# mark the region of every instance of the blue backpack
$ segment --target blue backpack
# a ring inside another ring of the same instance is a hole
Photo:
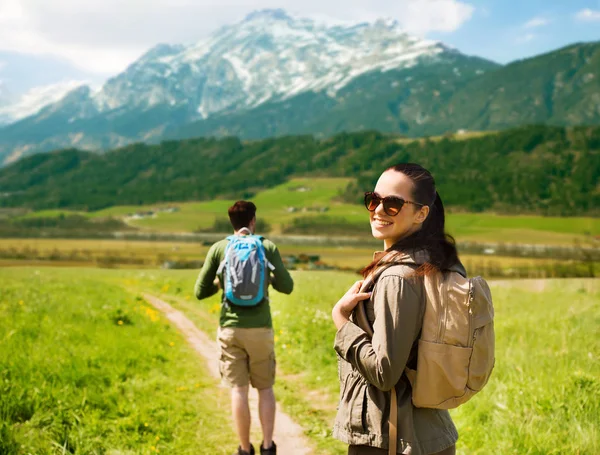
[[[267,260],[261,236],[251,235],[234,235],[226,237],[229,242],[225,251],[225,258],[221,263],[217,272],[219,275],[223,270],[224,294],[224,301],[241,306],[249,307],[256,306],[266,298],[268,299],[269,271],[274,270],[274,266]]]

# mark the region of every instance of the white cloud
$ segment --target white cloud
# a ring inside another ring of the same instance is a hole
[[[549,24],[551,22],[547,19],[542,17],[534,17],[523,25],[523,28],[527,29],[531,29],[541,27]]]
[[[519,44],[524,44],[530,42],[536,38],[536,35],[533,33],[527,33],[527,34],[520,36],[518,36],[515,40],[516,43]]]
[[[593,22],[600,21],[600,10],[594,10],[587,8],[582,10],[581,10],[575,14],[575,18],[580,21]]]
[[[54,19],[51,14],[62,14],[62,10],[52,11],[47,16],[43,11],[33,8],[27,9],[27,1],[11,0],[5,0],[0,6],[0,50],[37,55],[49,55],[70,61],[76,66],[87,71],[102,73],[109,73],[121,70],[130,62],[145,50],[147,46],[135,46],[126,42],[121,46],[117,46],[112,43],[105,43],[101,40],[86,41],[84,34],[65,35],[66,31],[72,26],[69,16]],[[49,25],[56,19],[56,27]],[[47,17],[48,21],[42,21],[42,17]]]
[[[398,19],[409,31],[425,33],[433,31],[451,32],[457,30],[460,26],[471,18],[474,11],[474,7],[465,3],[453,0],[430,0],[426,1],[414,1],[406,2],[408,7],[406,12],[408,15],[404,22],[401,15]]]
[[[111,74],[124,70],[127,65],[157,43],[187,43],[197,41],[223,25],[237,22],[253,10],[278,7],[298,16],[333,19],[338,21],[359,22],[384,17],[394,18],[410,32],[422,35],[435,31],[452,33],[472,17],[475,8],[464,0],[346,0],[342,7],[339,2],[279,0],[184,0],[0,0],[0,50],[37,55],[48,55],[68,61],[86,71],[101,74]]]

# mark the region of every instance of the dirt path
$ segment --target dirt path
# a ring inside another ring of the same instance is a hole
[[[154,296],[143,293],[145,300],[166,316],[186,337],[191,346],[205,359],[210,373],[216,378],[220,378],[218,366],[218,352],[216,342],[210,339],[205,333],[201,331],[180,311],[175,309],[166,302]],[[285,455],[307,455],[315,452],[303,434],[302,428],[283,412],[278,403],[276,417],[274,439],[278,446],[278,453]],[[250,406],[253,424],[254,428],[259,425],[258,408],[258,396],[255,389],[251,388],[250,397]],[[255,445],[260,444],[260,440]]]

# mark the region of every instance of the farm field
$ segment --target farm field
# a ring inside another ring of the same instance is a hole
[[[198,303],[191,294],[197,271],[72,269],[74,268],[0,268],[0,312],[7,323],[0,326],[0,371],[3,377],[0,399],[0,453],[12,454],[101,453],[188,453],[227,453],[234,445],[225,397],[214,393],[218,389],[181,338],[166,322],[137,298],[143,290],[163,298],[182,311],[213,338],[220,308],[218,295]],[[563,280],[519,280],[491,282],[496,310],[497,359],[495,371],[487,388],[467,404],[452,413],[460,433],[459,454],[595,454],[600,452],[600,340],[595,336],[600,318],[600,281],[591,279]],[[320,454],[344,454],[344,447],[329,437],[338,393],[336,358],[332,348],[335,331],[330,319],[331,307],[356,279],[353,273],[294,271],[295,291],[291,296],[271,293],[278,362],[277,394],[285,409],[303,426]],[[214,448],[204,452],[198,444]]]
[[[337,222],[348,225],[348,235],[369,236],[368,217],[365,209],[361,205],[338,202],[339,195],[351,180],[343,178],[296,178],[274,188],[260,192],[252,199],[258,206],[257,216],[271,225],[272,234],[279,234],[291,226],[296,218],[310,218],[316,224],[312,230],[326,232],[327,224]],[[447,230],[460,242],[543,244],[572,246],[575,242],[588,243],[600,234],[600,219],[588,217],[548,217],[529,215],[499,215],[491,213],[451,213],[447,214]],[[193,232],[199,229],[210,229],[217,219],[227,220],[227,208],[234,202],[230,200],[215,200],[204,202],[163,203],[144,206],[131,206],[113,207],[95,212],[72,212],[56,210],[49,210],[21,215],[26,218],[58,216],[62,214],[79,214],[93,219],[109,217],[125,218],[130,225],[144,230],[156,232]],[[153,216],[136,219],[126,216],[131,214],[154,211]],[[170,208],[176,208],[176,211],[166,211]]]
[[[209,244],[196,242],[80,239],[0,239],[0,266],[65,266],[119,268],[158,268],[169,262],[177,262],[185,265],[185,268],[199,269],[209,248]],[[584,264],[563,259],[515,257],[487,255],[461,254],[461,258],[469,273],[497,277],[542,277],[591,276],[590,265],[596,274],[600,272],[600,263]],[[278,243],[279,249],[283,257],[318,256],[320,265],[350,271],[359,271],[372,260],[373,248],[363,247],[284,244]]]

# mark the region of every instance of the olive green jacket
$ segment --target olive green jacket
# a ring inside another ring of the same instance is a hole
[[[387,449],[389,441],[389,426],[388,422],[391,399],[390,390],[395,387],[398,400],[398,452],[416,455],[435,453],[453,445],[459,437],[448,411],[413,407],[411,399],[411,386],[404,372],[406,366],[416,369],[417,349],[425,308],[425,296],[422,278],[410,277],[416,268],[427,260],[424,254],[417,254],[406,264],[392,266],[385,270],[375,284],[371,298],[366,303],[367,316],[375,332],[372,339],[353,321],[348,322],[337,331],[334,347],[338,354],[338,366],[340,385],[340,399],[333,432],[334,437],[348,444],[370,446]],[[463,266],[458,264],[452,269],[466,276]]]

